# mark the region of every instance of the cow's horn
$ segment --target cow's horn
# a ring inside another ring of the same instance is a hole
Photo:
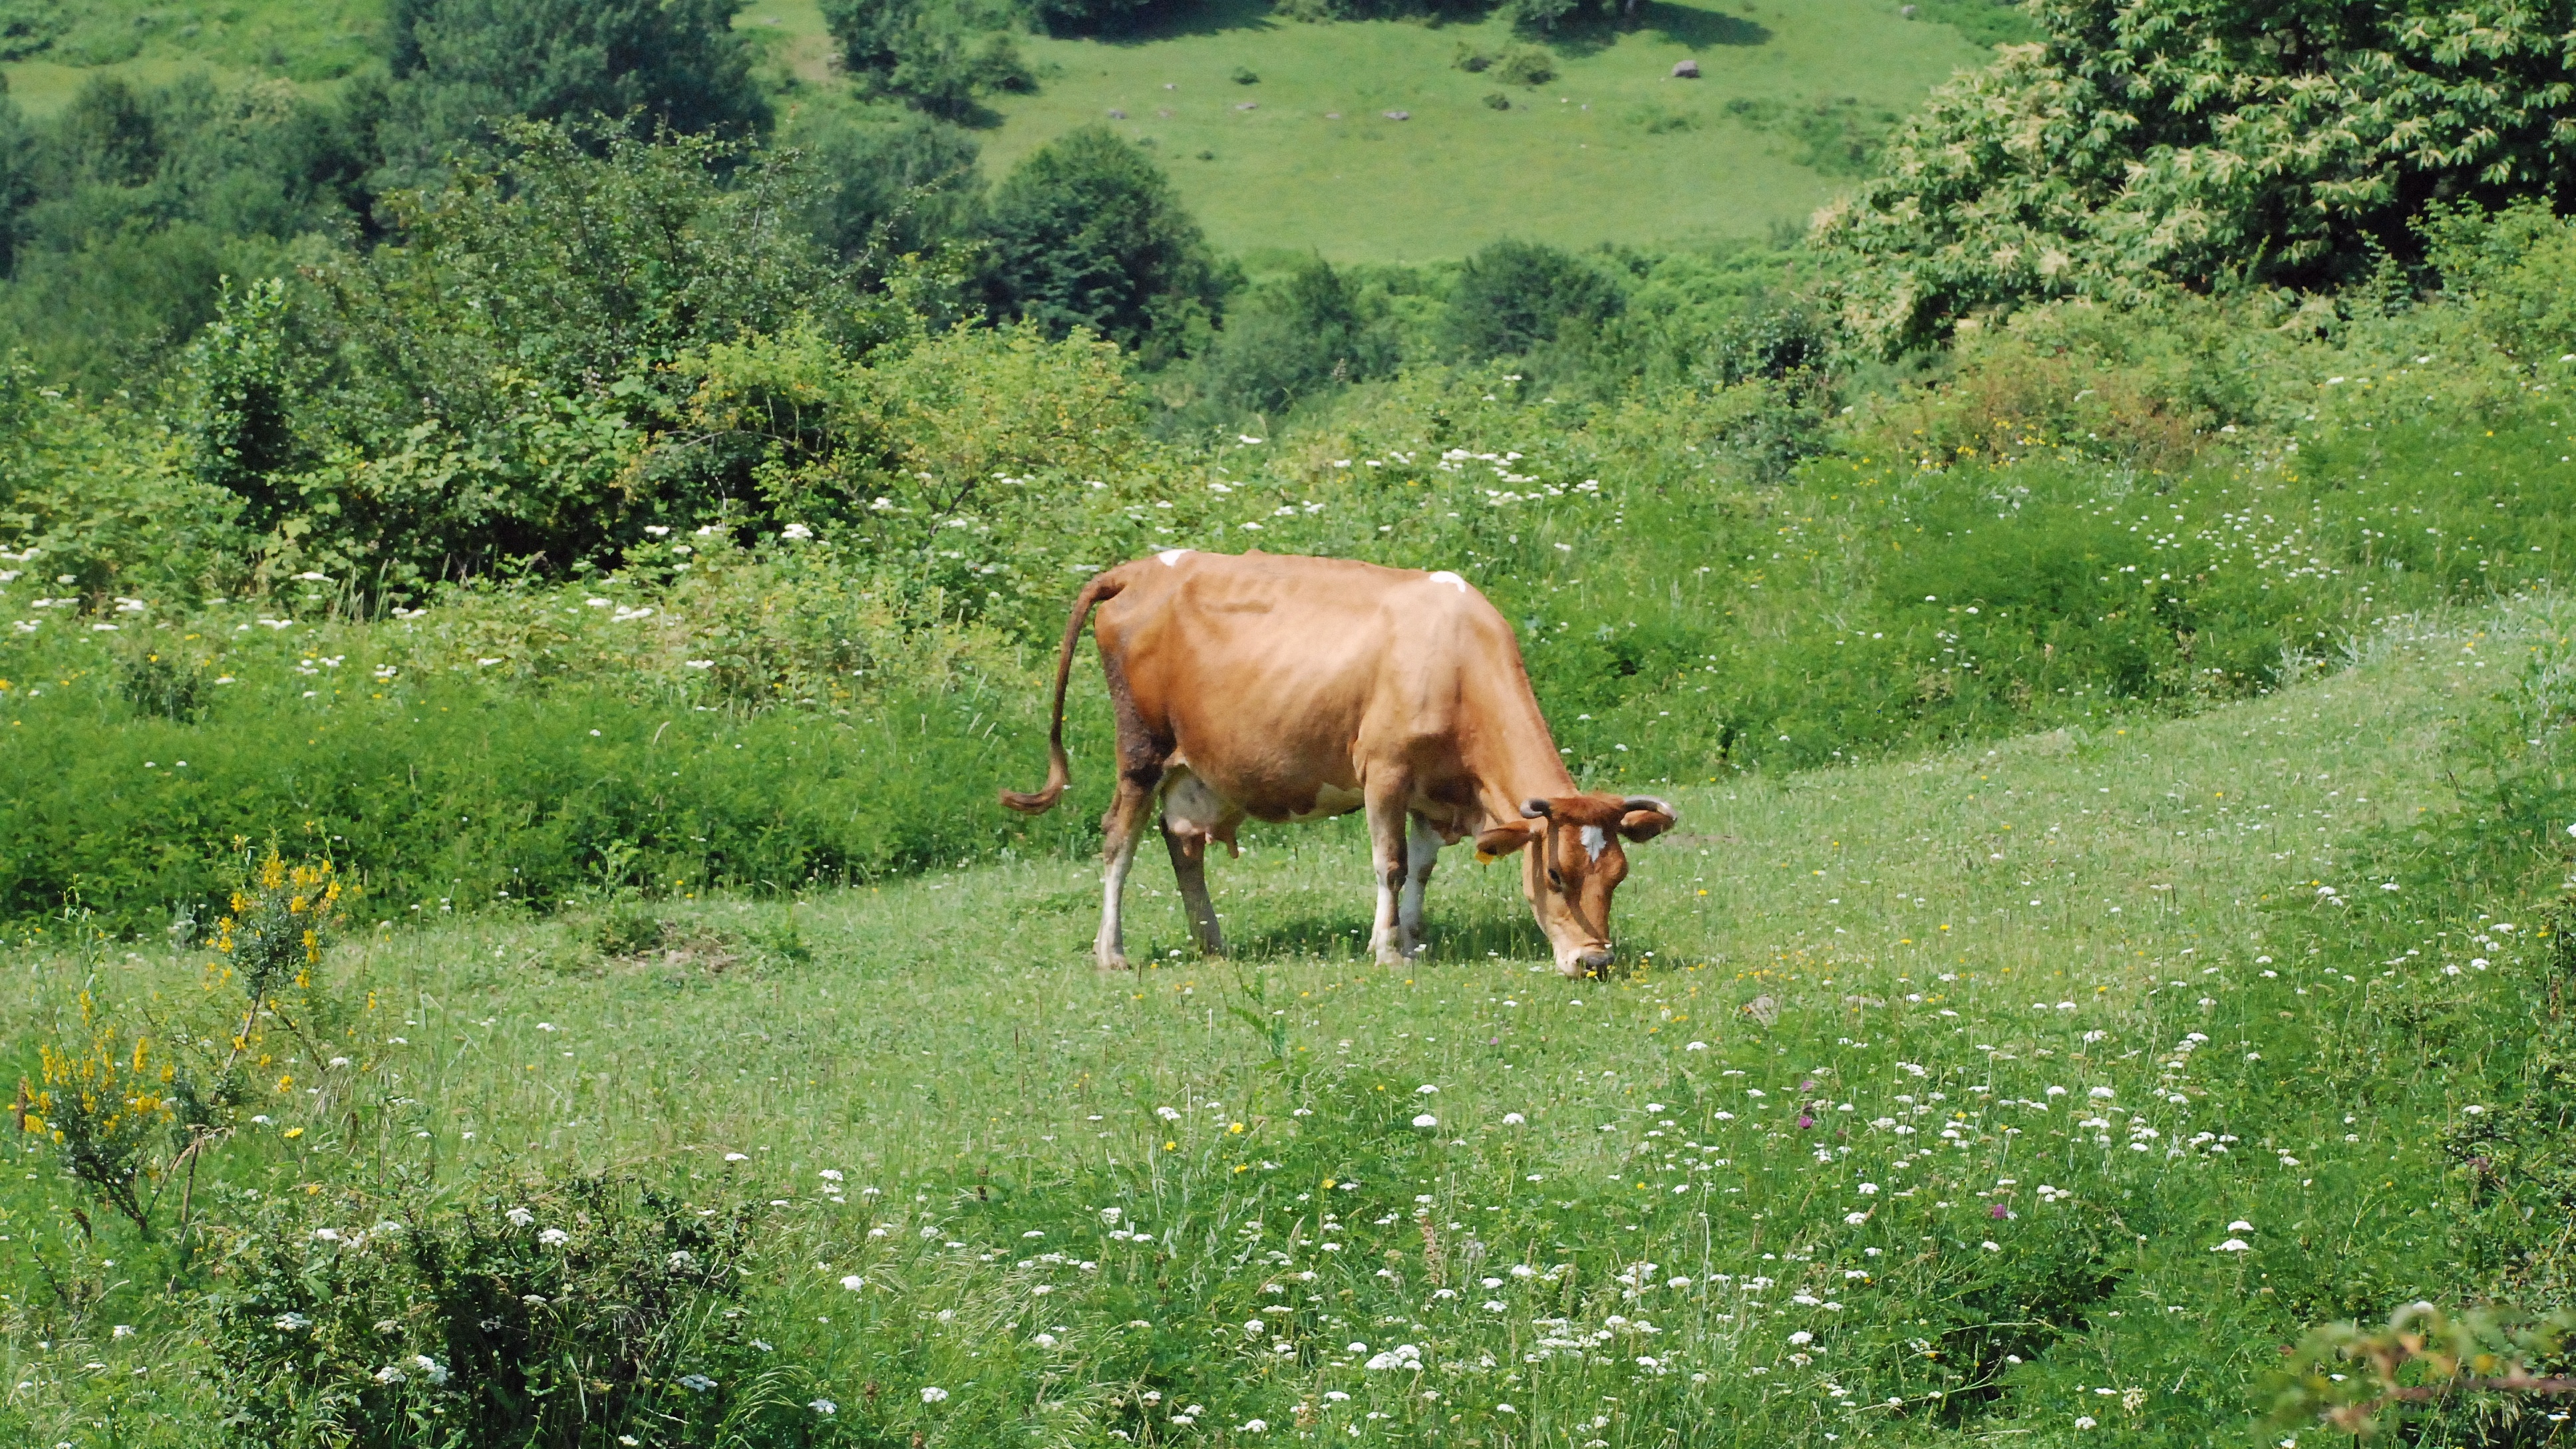
[[[1677,819],[1677,811],[1669,803],[1654,797],[1642,796],[1629,796],[1623,802],[1623,809],[1629,810],[1650,809],[1671,818]]]
[[[1551,815],[1551,806],[1547,800],[1540,798],[1531,798],[1523,802],[1520,815],[1528,819],[1546,818]]]

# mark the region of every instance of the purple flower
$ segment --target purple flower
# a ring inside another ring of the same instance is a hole
[[[1801,1131],[1810,1128],[1815,1124],[1812,1116],[1802,1113],[1798,1119],[1797,1126]]]
[[[1998,1220],[2005,1219],[2010,1215],[2006,1204],[2000,1201],[1991,1205],[1989,1211],[1990,1218]]]

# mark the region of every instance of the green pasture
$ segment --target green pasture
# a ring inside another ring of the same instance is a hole
[[[1250,5],[1212,10],[1211,22],[1142,42],[1034,39],[1025,48],[1045,76],[1037,94],[998,102],[1001,123],[986,138],[986,167],[996,173],[1068,128],[1100,121],[1155,148],[1188,206],[1221,251],[1316,253],[1336,262],[1454,259],[1505,236],[1583,248],[1606,242],[1648,245],[1800,227],[1838,184],[1796,161],[1794,145],[1729,117],[1724,103],[1738,99],[1793,105],[1845,98],[1896,115],[1981,53],[1947,27],[1907,22],[1876,0],[1820,0],[1810,5],[1647,5],[1645,25],[1607,42],[1558,45],[1556,79],[1522,87],[1451,64],[1461,45],[1497,54],[1512,38],[1506,24],[1432,25],[1407,20],[1303,24]],[[1673,80],[1674,62],[1697,58],[1702,80]],[[1240,67],[1260,77],[1249,86],[1229,79]]]
[[[2444,1207],[2437,1139],[2511,1075],[2546,963],[2545,918],[2395,876],[2388,844],[2454,811],[2459,726],[2564,639],[2562,606],[2398,622],[2317,681],[2178,721],[2119,720],[1880,764],[1677,788],[1681,829],[1637,853],[1614,927],[1631,969],[1606,982],[1554,976],[1509,870],[1446,863],[1432,885],[1429,956],[1398,971],[1365,960],[1364,844],[1352,823],[1259,830],[1211,873],[1238,957],[1194,960],[1164,866],[1148,859],[1131,885],[1130,949],[1153,969],[1105,975],[1087,965],[1098,897],[1092,864],[1050,854],[770,905],[714,898],[520,920],[504,909],[415,929],[362,929],[327,964],[354,1022],[332,1066],[277,1046],[273,1103],[195,1185],[200,1213],[292,1226],[280,1253],[358,1251],[304,1239],[424,1175],[454,1184],[613,1168],[758,1216],[745,1308],[773,1400],[835,1405],[782,1443],[1056,1443],[1257,1443],[1290,1438],[1471,1445],[1924,1443],[2005,1434],[2021,1444],[2209,1445],[2241,1434],[2259,1372],[2303,1322],[2449,1292],[2469,1274],[2476,1215]],[[33,1145],[0,1191],[1,1428],[27,1443],[212,1444],[207,1355],[157,1253],[100,1219]],[[172,1014],[204,990],[205,951],[105,944],[15,951],[0,1026],[23,1068],[40,1036],[73,1029],[76,996]]]
[[[1657,0],[1628,33],[1558,40],[1553,81],[1527,87],[1453,65],[1461,45],[1495,55],[1514,40],[1507,24],[1388,21],[1304,23],[1234,0],[1161,33],[1113,40],[1023,38],[1042,80],[1034,95],[999,98],[980,136],[993,177],[1071,127],[1099,121],[1152,146],[1213,243],[1228,253],[1320,254],[1334,261],[1440,261],[1510,236],[1567,246],[1676,244],[1798,227],[1847,180],[1819,172],[1777,118],[1824,106],[1874,133],[1914,107],[1928,89],[1984,55],[1952,25],[1902,18],[1882,0],[1757,1],[1732,8]],[[48,116],[98,73],[159,85],[198,70],[231,80],[280,75],[309,90],[327,88],[375,54],[378,7],[369,0],[181,5],[106,0],[43,56],[0,67],[21,107]],[[840,86],[814,0],[771,0],[746,6],[736,28],[760,37],[787,105]],[[1703,79],[1673,80],[1674,62],[1697,59]]]

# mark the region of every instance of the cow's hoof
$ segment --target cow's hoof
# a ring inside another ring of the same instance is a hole
[[[1125,971],[1131,969],[1130,963],[1121,955],[1116,956],[1103,956],[1096,958],[1096,969],[1103,971]]]

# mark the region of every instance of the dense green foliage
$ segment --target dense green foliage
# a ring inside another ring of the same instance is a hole
[[[1033,154],[994,191],[987,225],[991,305],[996,316],[1030,322],[1057,339],[1079,327],[1140,352],[1150,364],[1199,350],[1221,304],[1225,283],[1200,234],[1148,155],[1102,126],[1077,129]]]
[[[0,106],[1,326],[20,348],[0,369],[0,922],[23,942],[0,1030],[26,1078],[0,1189],[0,1355],[31,1366],[0,1412],[10,1442],[600,1445],[759,1449],[1362,1437],[1451,1446],[2216,1442],[2275,1392],[2286,1437],[2380,1386],[2277,1349],[2306,1323],[2464,1293],[2565,1302],[2576,1043],[2563,1019],[2575,777],[2565,592],[2576,565],[2576,232],[2547,199],[2564,170],[2546,14],[2040,9],[2047,36],[1947,90],[1892,143],[1859,100],[1659,100],[1605,126],[1767,132],[1812,171],[1876,177],[1819,239],[1653,251],[1507,240],[1417,267],[1213,251],[1151,144],[1083,125],[985,183],[973,129],[996,97],[1037,83],[1014,28],[1119,30],[1151,11],[832,0],[847,86],[773,74],[725,1],[401,0],[384,68],[317,102],[277,85],[95,83],[42,123]],[[1357,833],[1255,831],[1218,877],[1241,966],[1189,962],[1152,866],[1128,889],[1139,954],[1183,975],[1093,979],[1076,961],[1099,897],[1081,853],[1111,773],[1099,676],[1075,675],[1075,798],[1034,824],[991,800],[1037,768],[1066,602],[1089,574],[1155,549],[1262,550],[1456,571],[1504,613],[1568,766],[1587,786],[1674,796],[1685,826],[1639,854],[1618,918],[1628,975],[1551,987],[1512,874],[1444,873],[1427,960],[1357,972]],[[1523,88],[1637,13],[1519,0],[1527,37],[1457,65]],[[0,46],[70,45],[97,26],[0,7]],[[2475,1403],[2434,1409],[2427,1444],[2483,1433]]]
[[[2563,194],[2576,171],[2576,138],[2563,119],[2572,94],[2564,48],[2571,18],[2566,5],[2209,5],[2183,0],[2137,6],[2066,0],[2037,7],[2045,40],[2008,49],[1991,66],[1943,87],[1891,143],[1878,178],[1820,224],[1821,240],[1850,258],[1849,318],[1865,337],[1892,347],[1919,343],[1973,310],[2023,298],[2077,295],[2132,302],[2159,283],[2331,285],[2356,279],[2386,257],[2412,255],[2410,223],[2432,199],[2488,203]]]
[[[494,125],[520,119],[579,122],[598,116],[614,118],[646,136],[661,130],[742,134],[767,129],[769,106],[752,81],[749,54],[730,24],[742,0],[392,0],[386,23],[391,80],[381,93],[362,94],[353,108],[372,131],[382,161],[406,181],[426,175],[447,148],[492,137]]]

